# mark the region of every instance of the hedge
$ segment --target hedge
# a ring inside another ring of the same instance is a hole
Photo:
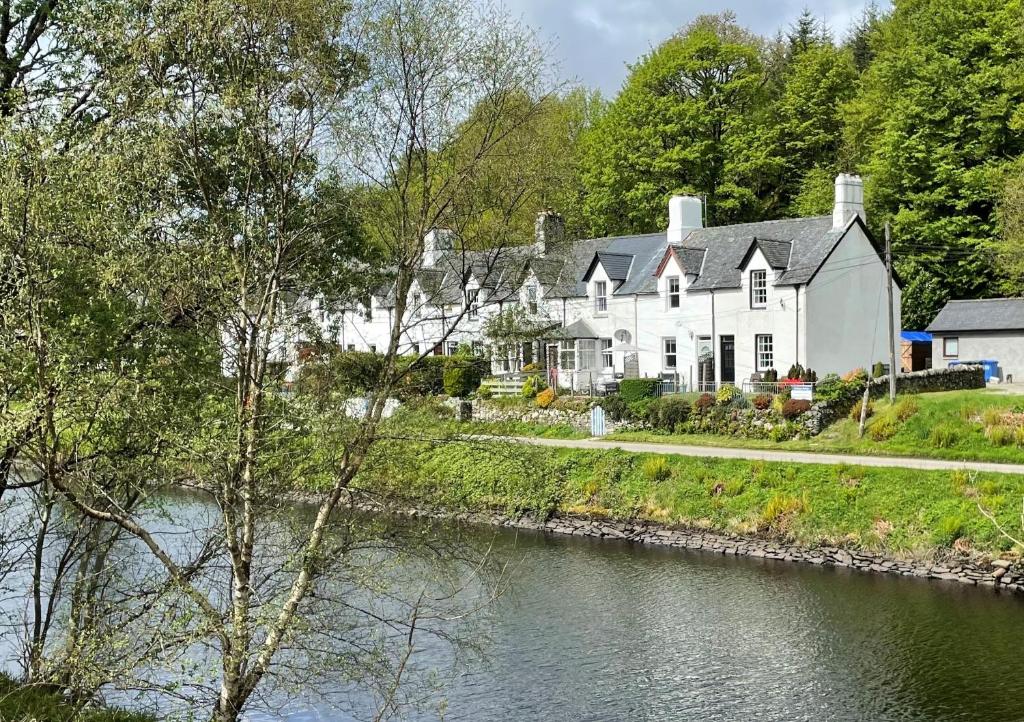
[[[620,395],[627,404],[647,398],[652,398],[658,396],[661,388],[661,379],[643,378],[641,379],[626,379],[620,382]]]

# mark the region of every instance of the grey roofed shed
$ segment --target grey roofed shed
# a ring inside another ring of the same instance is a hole
[[[927,328],[928,332],[1004,331],[1024,330],[1024,298],[1001,298],[997,299],[965,300],[950,300]]]

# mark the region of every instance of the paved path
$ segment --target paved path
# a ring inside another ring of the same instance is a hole
[[[512,437],[517,442],[542,446],[587,449],[620,449],[626,451],[690,456],[820,464],[846,464],[859,466],[888,467],[928,470],[965,470],[1017,474],[1024,474],[1024,464],[1015,464],[886,456],[870,456],[742,448],[718,447],[588,439],[555,439],[524,437]]]

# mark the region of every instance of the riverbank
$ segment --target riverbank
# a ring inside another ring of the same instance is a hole
[[[156,722],[156,718],[149,715],[110,708],[106,709],[85,708],[65,702],[58,692],[50,688],[20,684],[0,672],[0,721],[8,722]]]
[[[623,539],[630,541],[946,580],[1019,591],[1024,580],[1024,567],[1018,568],[1019,553],[982,512],[982,508],[1011,533],[1019,527],[1020,500],[1024,497],[1024,478],[1017,475],[859,467],[846,464],[801,464],[634,453],[618,450],[553,449],[495,441],[424,440],[389,443],[367,468],[375,471],[358,479],[360,487],[402,508],[441,509],[431,515],[559,533]]]

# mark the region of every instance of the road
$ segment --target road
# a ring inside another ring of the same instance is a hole
[[[815,464],[843,464],[876,467],[890,467],[925,470],[961,470],[1015,474],[1024,474],[1024,464],[1014,464],[974,461],[964,461],[891,456],[871,456],[742,448],[717,447],[589,439],[555,439],[524,437],[512,437],[516,442],[541,446],[586,449],[618,449],[631,452],[706,457]]]

